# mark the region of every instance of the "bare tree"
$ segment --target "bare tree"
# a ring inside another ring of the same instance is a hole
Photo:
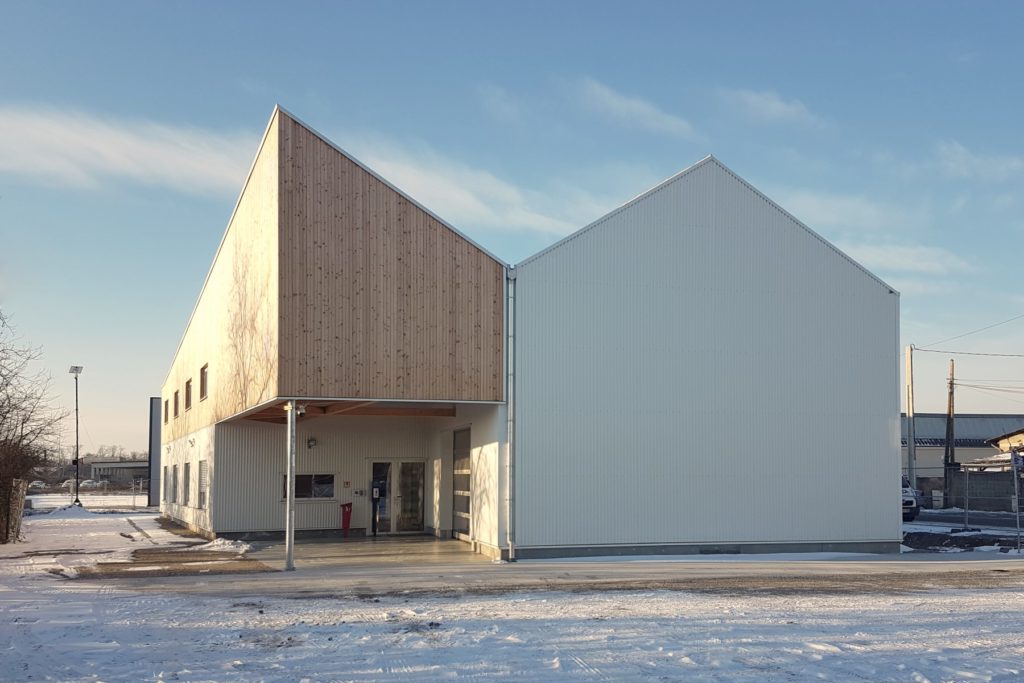
[[[15,492],[14,481],[30,478],[36,470],[46,465],[59,440],[59,423],[68,413],[53,408],[50,397],[50,376],[44,371],[34,369],[34,364],[41,356],[39,349],[23,344],[9,324],[8,318],[0,310],[0,543],[10,535],[12,511],[16,508],[19,516],[22,502]]]

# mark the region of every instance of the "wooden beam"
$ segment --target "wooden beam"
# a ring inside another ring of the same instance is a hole
[[[342,414],[358,410],[373,405],[377,401],[364,401],[362,402],[339,403],[322,407],[321,414],[326,416]]]
[[[420,417],[456,417],[456,406],[428,406],[396,405],[388,406],[383,404],[370,407],[356,408],[347,412],[346,415],[359,416],[397,416]]]

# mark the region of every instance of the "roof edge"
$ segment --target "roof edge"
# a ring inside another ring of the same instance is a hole
[[[462,238],[507,270],[511,266],[508,262],[500,258],[471,238],[462,231],[429,209],[350,153],[339,146],[326,136],[289,111],[278,105],[274,110],[284,114],[336,151],[344,156],[379,181]]]
[[[566,244],[594,228],[633,205],[653,194],[714,159],[713,155],[709,154],[695,163],[676,173],[647,190],[620,205],[597,219],[573,232],[538,252],[515,264],[516,268],[527,264]]]
[[[204,293],[226,240],[243,197],[248,187],[258,159],[262,153],[273,124],[278,114],[284,110],[279,105],[275,104],[256,151],[221,238],[183,332],[175,349],[171,362],[161,386],[161,399],[162,397],[162,387],[169,379],[182,345],[187,335]]]
[[[899,296],[898,291],[829,241],[816,232],[727,166],[711,153],[700,160],[624,203],[592,222],[515,265],[517,267],[528,264],[587,232],[644,199],[649,197],[668,186],[680,180],[692,172],[710,163],[714,164],[748,189],[767,202],[774,208],[833,251],[893,294]]]

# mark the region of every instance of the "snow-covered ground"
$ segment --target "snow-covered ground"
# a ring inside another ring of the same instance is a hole
[[[29,543],[0,547],[0,680],[209,681],[433,680],[465,677],[489,680],[830,681],[1018,681],[1024,679],[1024,603],[1019,584],[982,588],[846,594],[760,590],[538,592],[427,597],[321,597],[304,599],[195,595],[182,582],[180,591],[160,593],[114,590],[109,583],[66,579],[38,571],[51,556],[49,566],[122,552],[138,544],[156,545],[182,541],[161,531],[147,515],[100,515],[71,511],[26,519]]]
[[[82,505],[88,509],[109,509],[114,508],[125,509],[146,508],[148,504],[148,494],[144,492],[132,494],[128,493],[106,493],[99,491],[88,491],[82,490],[79,498]],[[26,497],[31,501],[32,509],[39,510],[53,510],[69,505],[75,497],[68,493],[50,493],[48,494],[33,494]]]

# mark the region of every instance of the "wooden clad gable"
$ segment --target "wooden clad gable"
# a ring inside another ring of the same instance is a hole
[[[504,266],[312,131],[282,112],[279,133],[280,173],[279,221],[280,323],[279,396],[454,401],[499,401],[503,399]]]

